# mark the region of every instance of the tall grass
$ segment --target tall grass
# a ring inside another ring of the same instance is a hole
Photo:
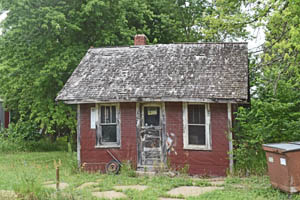
[[[67,141],[67,137],[59,138],[54,142],[50,140],[50,138],[38,131],[40,128],[36,127],[29,122],[18,121],[15,125],[14,123],[10,124],[8,128],[0,130],[0,152],[25,152],[23,151],[31,152],[35,152],[40,151],[38,152],[53,151],[68,151]]]
[[[20,199],[29,200],[78,200],[85,199],[89,200],[97,198],[92,196],[92,192],[114,190],[113,186],[120,185],[145,185],[149,187],[142,192],[135,190],[130,190],[122,191],[129,197],[126,199],[147,200],[158,199],[161,197],[168,197],[167,192],[174,188],[182,186],[197,186],[201,187],[212,186],[207,180],[196,179],[185,176],[180,176],[172,178],[161,174],[153,177],[143,176],[142,177],[133,175],[134,171],[129,163],[124,163],[123,171],[118,175],[111,175],[96,173],[79,172],[74,174],[72,171],[72,159],[76,159],[75,154],[72,155],[68,152],[28,152],[6,153],[0,152],[0,190],[14,190]],[[222,189],[195,197],[188,198],[189,200],[196,199],[240,200],[245,199],[258,199],[262,200],[277,199],[287,199],[288,195],[274,189],[270,185],[269,178],[265,176],[252,177],[252,176],[247,178],[239,178],[237,177],[227,178]],[[55,173],[54,160],[61,160],[60,173],[60,181],[70,184],[67,188],[59,191],[52,189],[44,188],[45,181],[55,183]],[[77,188],[85,182],[98,182],[95,186],[81,190]],[[291,195],[291,199],[300,200],[300,195]]]
[[[0,136],[0,151],[8,153],[9,152],[39,152],[60,151],[67,151],[68,149],[67,143],[65,141],[59,140],[53,142],[47,138],[44,138],[37,141],[30,141],[22,140],[18,138],[9,138],[11,137]]]

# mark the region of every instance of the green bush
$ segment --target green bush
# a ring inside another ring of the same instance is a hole
[[[39,152],[58,151],[67,151],[67,143],[66,143],[59,141],[53,142],[47,138],[44,138],[38,141],[27,141],[17,140],[1,136],[0,137],[0,151],[3,152],[25,152],[23,151],[30,152]]]
[[[235,151],[234,149],[235,166],[236,172],[244,174],[262,174],[266,172],[266,164],[265,153],[262,148],[262,145],[268,143],[275,143],[295,141],[300,141],[300,114],[299,110],[300,106],[299,102],[290,103],[286,101],[273,99],[272,101],[253,99],[251,103],[251,108],[239,108],[237,115],[238,123],[234,130],[235,136],[234,141]]]
[[[2,132],[5,136],[10,138],[10,139],[26,141],[35,141],[39,140],[43,137],[42,134],[39,133],[39,128],[29,121],[19,121],[16,123],[11,123],[7,129],[2,130]]]
[[[16,130],[15,127],[10,127],[10,128],[3,130],[0,133],[0,151],[3,152],[14,152],[29,151],[33,152],[58,151],[66,151],[68,150],[67,143],[65,140],[59,139],[53,143],[48,137],[40,138],[32,136],[31,139],[13,131],[11,130]]]
[[[0,152],[10,152],[31,151],[35,152],[39,151],[43,152],[48,151],[68,151],[67,140],[67,136],[57,139],[54,143],[50,138],[45,135],[41,134],[38,130],[38,128],[33,125],[28,121],[20,121],[15,124],[13,123],[9,125],[9,128],[0,130]]]

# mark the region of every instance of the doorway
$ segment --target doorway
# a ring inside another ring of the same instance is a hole
[[[165,122],[165,115],[164,108],[163,104],[159,103],[143,103],[136,107],[140,110],[139,115],[139,119],[138,135],[138,168],[146,168],[150,170],[155,167],[159,167],[163,164],[165,164],[165,141],[165,133],[164,129],[165,125],[164,120]]]

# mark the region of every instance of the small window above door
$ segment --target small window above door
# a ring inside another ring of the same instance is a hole
[[[152,106],[144,106],[144,126],[160,126],[160,107]]]

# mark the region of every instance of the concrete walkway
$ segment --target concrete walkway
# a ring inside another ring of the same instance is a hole
[[[223,189],[223,187],[218,187],[214,186],[206,187],[188,186],[182,186],[180,187],[174,188],[167,192],[167,194],[173,197],[181,197],[181,196],[185,197],[189,197],[198,196],[207,192],[210,192],[219,189]]]
[[[17,196],[15,192],[10,190],[0,190],[0,199],[3,200],[12,200],[17,199]]]
[[[96,182],[87,182],[85,183],[84,183],[76,188],[79,189],[80,189],[80,190],[94,186],[100,184]]]
[[[92,195],[98,198],[113,199],[123,198],[127,198],[127,197],[124,193],[113,191],[107,191],[103,192],[93,192]]]

